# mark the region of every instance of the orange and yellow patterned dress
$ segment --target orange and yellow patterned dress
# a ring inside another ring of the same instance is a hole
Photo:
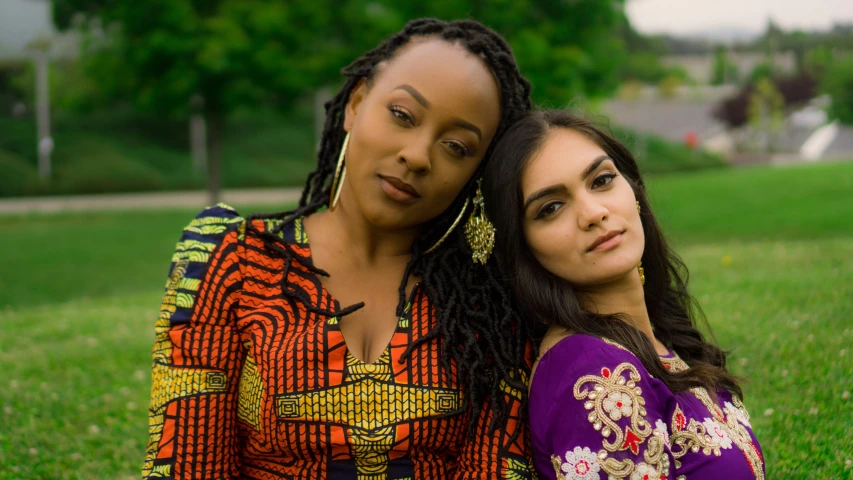
[[[520,401],[514,396],[513,416],[505,428],[493,432],[487,427],[491,416],[485,408],[480,416],[474,439],[467,439],[468,414],[448,415],[465,403],[454,371],[447,376],[439,360],[439,339],[422,344],[400,363],[407,346],[434,327],[434,308],[422,288],[415,287],[389,346],[375,363],[365,364],[350,355],[335,318],[318,315],[293,297],[303,298],[324,309],[340,309],[315,275],[292,261],[285,284],[300,295],[282,296],[283,259],[269,251],[261,239],[246,231],[246,221],[229,207],[221,204],[204,211],[185,228],[174,255],[155,338],[149,440],[142,476],[146,479],[286,479],[531,478],[524,432],[509,442],[514,429],[521,429],[518,419]],[[283,235],[299,255],[310,257],[309,244],[298,220]],[[254,220],[253,226],[269,230],[274,220]]]

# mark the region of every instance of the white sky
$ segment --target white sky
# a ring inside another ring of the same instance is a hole
[[[796,28],[808,30],[825,30],[835,23],[853,22],[853,0],[627,0],[627,14],[634,28],[644,33],[670,33],[681,34],[702,31],[725,29],[745,30],[757,33],[763,32],[769,18],[785,30]]]

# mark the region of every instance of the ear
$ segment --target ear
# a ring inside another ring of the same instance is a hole
[[[350,132],[357,116],[361,106],[368,93],[367,82],[365,78],[362,78],[351,91],[348,102],[345,108],[344,116],[344,123],[343,127],[346,132]]]

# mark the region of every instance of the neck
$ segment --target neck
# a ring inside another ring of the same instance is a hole
[[[369,263],[375,263],[390,260],[408,260],[411,256],[411,248],[420,231],[420,227],[396,229],[384,229],[371,224],[363,214],[354,200],[353,193],[345,182],[342,188],[341,196],[335,209],[320,213],[318,220],[322,220],[328,229],[330,243],[340,252],[346,252],[352,259]]]
[[[634,269],[631,273],[619,279],[609,283],[588,287],[578,291],[583,308],[595,313],[608,315],[615,314],[627,315],[630,323],[641,332],[648,337],[659,354],[667,354],[668,350],[655,337],[646,305],[644,291],[638,271]]]

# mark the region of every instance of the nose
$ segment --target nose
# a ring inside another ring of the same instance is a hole
[[[399,155],[399,160],[405,164],[409,170],[418,173],[427,173],[431,171],[430,147],[431,143],[424,134],[421,138],[414,139],[403,148]]]
[[[575,199],[575,204],[578,209],[578,225],[581,230],[590,230],[596,227],[602,226],[609,216],[609,212],[608,208],[595,198],[588,195],[584,195]]]

